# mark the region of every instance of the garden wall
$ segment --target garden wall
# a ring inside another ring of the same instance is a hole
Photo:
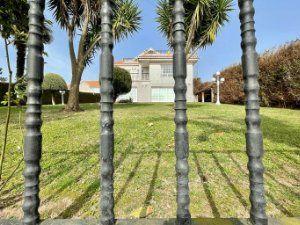
[[[283,107],[296,108],[300,108],[300,40],[296,40],[272,51],[267,51],[259,57],[259,68],[260,74],[259,78],[261,102],[263,106]],[[243,104],[244,100],[242,69],[240,64],[231,66],[222,71],[221,74],[225,79],[225,83],[222,84],[221,89],[221,101],[225,103],[236,104]]]
[[[79,102],[82,103],[95,103],[100,102],[100,94],[97,94],[80,92],[79,97]],[[49,91],[43,91],[42,98],[42,104],[46,105],[51,104],[52,104],[51,92]],[[0,82],[0,103],[2,102],[6,92],[8,91],[8,83],[4,83]],[[55,92],[54,95],[56,104],[61,104],[61,96],[59,92]],[[68,98],[68,90],[65,95],[65,103],[67,102]],[[1,107],[3,105],[1,104],[0,104]]]
[[[79,95],[79,102],[82,103],[95,103],[100,102],[100,94],[97,94],[80,92]],[[43,105],[47,105],[52,104],[51,92],[49,91],[43,91],[42,100]],[[56,104],[61,104],[61,95],[59,92],[55,92],[54,95]],[[64,96],[65,103],[67,103],[68,97],[68,90]]]

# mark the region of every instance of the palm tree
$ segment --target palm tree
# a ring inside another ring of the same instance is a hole
[[[185,13],[186,31],[187,35],[186,48],[186,54],[191,53],[191,50],[195,51],[199,48],[203,48],[208,45],[212,44],[215,40],[218,32],[223,25],[228,21],[228,14],[232,9],[232,4],[233,0],[184,0]],[[158,18],[157,16],[157,21],[159,24],[159,29],[167,38],[170,46],[172,42],[172,13],[174,0],[159,0],[157,10]]]
[[[5,32],[7,37],[11,37],[13,41],[11,41],[14,45],[16,49],[17,53],[16,64],[16,77],[17,81],[24,76],[25,60],[27,47],[26,45],[29,29],[28,22],[29,24],[28,15],[29,5],[26,0],[7,0],[4,5],[0,4],[0,10],[1,14],[0,17],[4,17],[2,18],[6,20],[0,23],[4,26]],[[52,22],[48,20],[45,20],[43,30],[44,35],[43,36],[43,40],[45,44],[51,43],[52,38],[52,33],[51,28]]]
[[[100,47],[99,43],[101,38],[101,16],[100,18],[101,1],[97,0],[49,0],[50,9],[53,10],[56,21],[60,24],[61,27],[67,31],[68,37],[69,52],[70,56],[72,71],[72,76],[68,101],[65,109],[69,111],[79,111],[79,87],[84,69],[91,61],[94,56],[94,54]],[[133,0],[117,0],[112,1],[113,9],[113,31],[114,39],[118,41],[123,39],[137,31],[140,27],[140,23],[141,19],[140,14],[140,10]],[[77,49],[77,56],[75,53],[74,38],[75,34],[79,36],[79,43]]]

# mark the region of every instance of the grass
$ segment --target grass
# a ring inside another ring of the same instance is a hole
[[[131,105],[115,105],[115,185],[116,217],[121,218],[129,218],[140,217],[157,218],[176,217],[176,182],[174,170],[175,161],[173,132],[174,128],[173,117],[174,113],[172,104],[131,104]],[[249,190],[244,134],[245,130],[244,119],[245,115],[243,106],[222,105],[218,107],[211,104],[188,104],[190,151],[190,182],[191,212],[193,217],[247,217],[250,205],[248,198]],[[86,218],[99,216],[99,112],[97,104],[84,105],[85,112],[69,114],[60,111],[61,107],[44,106],[43,111],[43,148],[41,182],[41,206],[40,210],[42,218]],[[265,152],[264,163],[266,170],[265,177],[267,204],[267,215],[272,216],[300,216],[300,210],[300,171],[300,111],[284,109],[261,108]],[[23,184],[22,172],[23,164],[0,194],[0,218],[22,217],[21,207]],[[14,108],[10,127],[7,159],[4,165],[4,180],[11,173],[22,156],[22,133],[19,122],[19,114],[23,122],[23,111],[19,113],[20,109]],[[5,119],[5,108],[0,108],[0,121]],[[4,126],[1,122],[0,129],[2,138]]]

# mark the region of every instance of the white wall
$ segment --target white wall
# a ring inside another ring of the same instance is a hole
[[[161,76],[162,68],[161,70],[161,65],[171,63],[169,62],[160,62],[156,63],[149,63],[149,81],[141,81],[140,73],[136,73],[141,69],[141,66],[123,65],[118,66],[127,70],[132,73],[133,71],[132,78],[133,82],[132,86],[137,88],[137,98],[138,102],[151,102],[151,87],[160,87],[173,88],[175,82],[172,76],[166,77]],[[187,64],[187,77],[186,81],[187,85],[187,102],[194,102],[195,98],[193,94],[193,80],[194,68],[193,64]]]

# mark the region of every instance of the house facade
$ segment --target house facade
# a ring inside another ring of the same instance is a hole
[[[125,58],[122,60],[115,62],[115,66],[125,69],[130,72],[132,79],[132,88],[130,93],[120,96],[117,101],[131,98],[135,102],[173,102],[175,97],[173,89],[174,85],[173,70],[173,54],[169,51],[159,51],[152,49],[148,49],[135,58]],[[196,99],[193,93],[193,81],[194,67],[198,60],[197,55],[189,57],[187,64],[187,76],[186,80],[187,88],[187,102],[194,102]]]

